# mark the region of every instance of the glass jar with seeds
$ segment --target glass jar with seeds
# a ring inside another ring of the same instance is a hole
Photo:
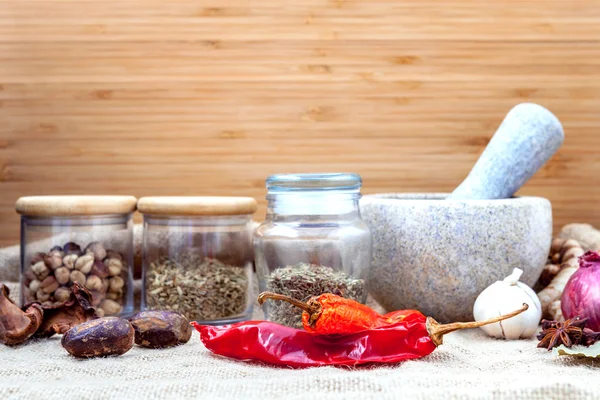
[[[285,174],[271,176],[266,180],[268,207],[265,221],[254,232],[255,261],[260,290],[280,293],[304,301],[311,297],[329,292],[362,302],[366,302],[368,273],[371,262],[371,233],[366,224],[361,220],[358,206],[362,178],[356,174]],[[267,319],[289,326],[302,328],[301,311],[285,302],[265,302],[264,309]]]
[[[190,320],[206,324],[224,324],[248,319],[252,313],[253,295],[251,283],[253,260],[252,237],[252,216],[257,208],[255,199],[244,197],[144,197],[139,200],[138,208],[144,217],[143,252],[143,278],[142,309],[174,310],[180,312]]]
[[[76,281],[92,293],[92,304],[100,315],[125,315],[133,313],[133,286],[132,282],[133,258],[133,233],[132,214],[135,210],[137,199],[131,196],[34,196],[18,198],[16,209],[21,215],[21,299],[23,304],[38,302],[47,307],[68,301],[71,287]]]

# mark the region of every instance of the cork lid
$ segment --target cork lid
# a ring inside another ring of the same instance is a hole
[[[16,203],[16,211],[21,215],[38,217],[63,216],[102,215],[111,214],[126,214],[134,212],[136,208],[137,199],[132,196],[78,196],[31,196],[19,198]]]
[[[248,197],[233,197],[199,196],[195,197],[191,196],[160,196],[158,197],[143,197],[139,199],[137,208],[143,214],[161,215],[186,216],[204,216],[233,215],[254,214],[257,209],[257,204],[254,198]]]

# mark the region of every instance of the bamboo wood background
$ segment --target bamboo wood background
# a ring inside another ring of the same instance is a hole
[[[257,218],[264,216],[264,178],[272,172],[356,171],[364,177],[364,193],[399,191],[451,191],[466,175],[507,111],[518,102],[533,101],[549,107],[564,123],[567,139],[559,153],[520,193],[547,197],[553,202],[556,227],[571,221],[585,221],[600,225],[600,177],[600,1],[341,0],[222,0],[200,1],[116,0],[104,1],[68,0],[35,1],[1,0],[0,9],[0,246],[18,243],[19,224],[13,205],[18,196],[40,194],[252,195],[262,202]]]

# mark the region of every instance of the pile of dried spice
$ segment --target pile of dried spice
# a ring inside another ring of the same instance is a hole
[[[207,321],[237,316],[244,313],[249,304],[249,281],[246,268],[224,264],[218,260],[191,255],[184,255],[178,260],[162,257],[148,265],[145,281],[146,297],[146,307],[150,309],[171,310],[181,312],[188,320]]]
[[[360,302],[365,300],[366,295],[365,280],[354,278],[341,271],[337,271],[327,266],[303,263],[294,265],[276,269],[267,277],[266,290],[272,292],[284,295],[300,301],[306,301],[310,298],[325,293],[331,293]],[[282,302],[267,305],[267,315],[268,319],[286,326],[302,329],[302,310],[288,303]]]

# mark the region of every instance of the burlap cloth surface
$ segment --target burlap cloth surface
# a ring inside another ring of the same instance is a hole
[[[15,348],[0,346],[0,399],[125,399],[142,398],[147,400],[181,398],[228,399],[267,399],[303,400],[316,398],[339,399],[514,399],[600,399],[600,361],[559,357],[537,348],[535,340],[506,341],[490,339],[479,330],[451,333],[434,353],[420,360],[413,360],[393,365],[352,368],[325,367],[295,370],[230,360],[215,356],[205,349],[196,332],[188,344],[173,349],[155,350],[136,348],[121,356],[101,359],[77,360],[68,355],[61,346],[59,336],[44,340],[35,340]],[[16,280],[18,276],[18,252],[15,247],[0,252],[0,281]],[[18,297],[17,284],[9,284],[12,296]],[[256,306],[254,318],[262,318],[260,310]]]

